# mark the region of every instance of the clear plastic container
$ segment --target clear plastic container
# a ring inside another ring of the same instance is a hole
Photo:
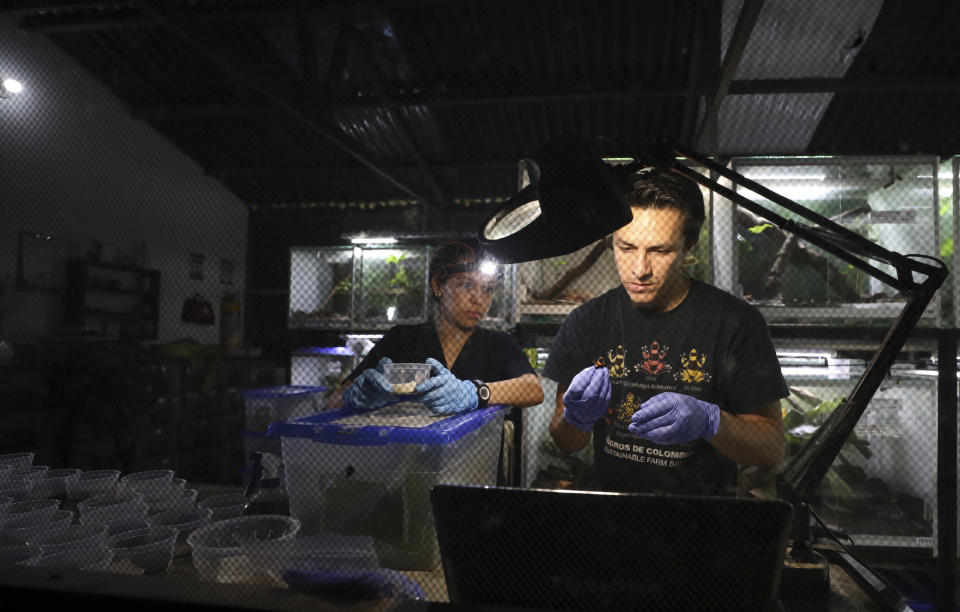
[[[167,496],[157,499],[151,502],[147,502],[149,506],[149,514],[152,515],[175,509],[189,509],[195,507],[195,502],[198,492],[194,489],[184,489],[170,492]]]
[[[30,496],[30,486],[21,479],[14,481],[9,480],[4,482],[0,482],[0,496],[9,497],[16,501],[28,499]]]
[[[5,523],[13,518],[26,517],[40,517],[49,520],[59,508],[61,501],[59,499],[32,499],[15,502],[10,504],[7,508],[7,512],[4,518]]]
[[[49,466],[29,466],[16,468],[7,475],[7,483],[16,483],[21,482],[33,488],[29,477],[39,473],[44,472],[49,470]]]
[[[189,535],[199,528],[203,527],[211,521],[212,510],[202,508],[176,508],[147,517],[147,523],[151,526],[159,526],[175,528],[179,532],[174,552],[174,556],[182,556],[191,551],[187,542]]]
[[[25,475],[24,480],[31,486],[31,496],[38,498],[60,498],[65,499],[67,495],[67,487],[68,483],[74,481],[80,476],[80,469],[62,469],[50,470],[48,469]]]
[[[121,477],[119,481],[119,489],[123,492],[134,491],[146,494],[150,491],[167,488],[171,483],[175,473],[171,470],[146,470],[148,471],[135,472]]]
[[[7,567],[19,565],[29,565],[42,555],[42,551],[38,547],[23,545],[17,546],[0,546],[0,567]]]
[[[135,492],[126,492],[124,493],[109,493],[92,497],[77,503],[77,508],[80,513],[81,517],[91,511],[106,509],[111,509],[118,514],[128,513],[138,508],[143,496]]]
[[[106,525],[97,523],[70,525],[52,532],[46,532],[35,535],[27,540],[27,545],[38,546],[42,549],[44,555],[47,555],[74,549],[102,548],[106,545],[106,541],[108,529]]]
[[[14,467],[12,464],[4,464],[0,463],[0,483],[4,483],[7,481],[9,474],[13,471]]]
[[[212,521],[217,521],[242,516],[245,508],[250,500],[241,493],[235,493],[233,494],[224,494],[215,496],[202,500],[197,503],[197,507],[210,509],[213,513],[211,517]]]
[[[104,571],[111,562],[113,551],[105,546],[95,548],[78,548],[41,556],[29,564],[34,566],[55,569],[74,569],[88,571]]]
[[[201,580],[223,582],[228,582],[232,579],[229,569],[230,559],[244,555],[241,546],[245,542],[260,540],[286,540],[294,538],[300,530],[300,521],[292,517],[280,515],[256,515],[225,520],[210,524],[195,531],[187,538],[187,543],[192,550],[192,560]]]
[[[108,526],[108,533],[112,535],[119,532],[144,526],[150,508],[145,502],[135,501],[132,506],[122,505],[118,507],[114,506],[93,509],[89,509],[80,516],[79,523],[84,524],[104,524]]]
[[[185,492],[184,488],[186,480],[182,479],[173,479],[169,485],[145,491],[143,501],[149,505],[151,514],[183,506]]]
[[[74,514],[68,510],[57,510],[50,518],[42,515],[31,515],[10,519],[4,523],[0,531],[0,541],[7,545],[24,544],[31,538],[42,533],[52,533],[73,523]]]
[[[67,489],[68,499],[74,501],[80,501],[95,496],[113,492],[120,474],[120,470],[94,470],[80,473],[76,479],[68,480],[66,485]]]
[[[0,455],[0,465],[10,465],[15,470],[25,468],[32,466],[34,458],[34,452],[20,452],[18,453],[11,453]]]
[[[148,574],[160,573],[166,571],[173,557],[173,551],[178,533],[176,529],[169,527],[149,527],[120,533],[109,538],[108,545],[113,550],[113,562],[127,559],[133,564]]]
[[[412,393],[417,384],[426,380],[430,377],[430,373],[431,365],[423,363],[392,363],[383,365],[383,373],[388,382],[393,385],[393,392],[396,394],[407,394]]]
[[[0,523],[2,523],[2,518],[6,515],[8,506],[14,501],[14,498],[10,496],[0,496]]]

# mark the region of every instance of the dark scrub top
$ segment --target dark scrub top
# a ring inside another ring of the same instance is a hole
[[[453,375],[462,380],[480,380],[486,382],[493,382],[515,378],[534,371],[516,340],[509,333],[477,327],[465,343],[452,367],[446,364]],[[445,359],[442,347],[433,322],[429,321],[421,324],[396,326],[390,329],[346,379],[351,382],[365,370],[376,367],[382,357],[388,357],[395,363],[422,363],[430,356],[445,365]]]

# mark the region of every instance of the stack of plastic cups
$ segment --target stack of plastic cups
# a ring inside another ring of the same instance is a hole
[[[23,477],[24,481],[30,486],[30,493],[33,498],[53,498],[67,500],[67,487],[69,483],[76,480],[80,474],[80,469],[60,469],[48,470],[39,470],[27,473]]]
[[[148,508],[147,504],[142,501],[142,496],[137,493],[109,493],[92,497],[77,503],[77,507],[80,514],[79,519],[80,524],[103,524],[107,526],[109,535],[114,535],[123,531],[147,527],[145,520],[147,516]]]
[[[113,493],[120,474],[120,470],[94,470],[80,473],[77,478],[67,481],[66,485],[68,500],[76,503],[98,495]]]
[[[148,504],[150,515],[178,508],[190,509],[194,506],[197,494],[197,490],[185,488],[185,479],[176,478],[171,480],[169,484],[143,490],[144,502]]]

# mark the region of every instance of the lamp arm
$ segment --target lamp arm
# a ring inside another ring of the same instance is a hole
[[[795,457],[777,475],[778,492],[782,498],[797,506],[806,502],[810,494],[818,487],[885,377],[912,330],[916,327],[926,308],[948,274],[946,266],[934,258],[936,265],[923,262],[913,257],[890,251],[862,236],[750,180],[721,164],[691,151],[674,147],[675,154],[699,163],[734,183],[758,194],[816,224],[812,226],[787,219],[710,178],[674,160],[672,170],[692,179],[784,229],[840,258],[877,279],[895,288],[908,297],[908,301],[870,361],[851,393],[830,416]],[[864,257],[887,263],[896,269],[896,277],[865,261]],[[914,272],[925,275],[925,279],[919,282],[914,279]]]

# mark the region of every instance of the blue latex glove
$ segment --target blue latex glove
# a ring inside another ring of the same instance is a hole
[[[580,372],[574,377],[565,393],[562,400],[564,408],[563,413],[564,419],[580,430],[586,432],[591,432],[596,421],[603,417],[608,407],[611,396],[611,386],[608,368],[598,368],[591,365]]]
[[[720,419],[720,410],[718,406],[687,395],[666,391],[651,398],[642,404],[640,409],[633,414],[628,430],[634,434],[658,444],[667,445],[686,443],[699,438],[712,438],[718,431]]]
[[[434,414],[453,414],[473,410],[477,408],[479,404],[476,387],[471,381],[460,380],[438,361],[432,358],[427,358],[425,362],[430,365],[433,373],[431,377],[417,385],[413,392],[417,397],[416,401],[420,402],[428,406]]]
[[[355,378],[353,384],[347,387],[342,394],[343,403],[364,410],[373,410],[381,407],[395,399],[392,390],[392,386],[383,375],[383,366],[393,362],[387,357],[383,357],[376,368],[369,368]]]

